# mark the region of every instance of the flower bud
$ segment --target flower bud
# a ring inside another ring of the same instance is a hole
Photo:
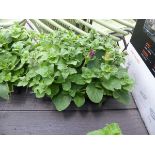
[[[89,53],[89,57],[92,58],[94,57],[95,53],[94,49],[93,51],[92,49]]]

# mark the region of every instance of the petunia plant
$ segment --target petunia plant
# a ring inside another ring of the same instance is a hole
[[[27,85],[32,88],[32,89],[36,95],[36,97],[41,98],[48,95],[51,99],[57,110],[61,111],[67,108],[71,103],[72,100],[78,108],[79,107],[83,106],[87,97],[94,103],[98,104],[102,102],[106,96],[112,96],[120,102],[124,104],[129,103],[130,99],[130,95],[129,93],[132,89],[133,84],[133,80],[129,77],[126,69],[122,67],[121,63],[124,63],[125,58],[125,54],[119,51],[119,48],[115,42],[111,38],[107,37],[102,37],[95,33],[96,32],[92,32],[87,36],[82,36],[78,35],[71,31],[56,31],[50,34],[41,34],[37,42],[37,45],[34,51],[30,53],[29,58],[28,72],[25,76],[21,77],[18,86],[25,86]]]
[[[1,29],[0,32],[0,97],[4,99],[9,99],[9,93],[13,91],[13,86],[17,86],[18,82],[20,81],[19,77],[23,76],[26,72],[27,71],[27,67],[26,62],[28,61],[29,57],[29,52],[32,51],[34,44],[33,38],[32,40],[30,36],[33,35],[23,27],[18,24],[16,24],[11,27],[7,29]]]
[[[41,98],[47,96],[51,99],[51,103],[53,103],[58,111],[64,110],[73,102],[78,107],[83,106],[88,98],[95,104],[100,104],[108,96],[112,96],[121,103],[126,104],[130,102],[130,95],[133,85],[133,80],[129,76],[126,68],[122,65],[125,60],[125,54],[121,52],[116,42],[107,36],[101,36],[93,31],[84,36],[76,34],[71,31],[55,31],[49,34],[37,34],[30,32],[22,27],[21,27],[27,35],[29,34],[27,39],[21,40],[18,36],[16,41],[7,45],[11,54],[15,47],[21,48],[16,51],[16,59],[12,57],[12,62],[14,67],[11,71],[11,78],[7,81],[1,79],[0,83],[11,83],[11,85],[29,87],[33,90],[37,98]],[[4,68],[0,68],[0,74],[4,73]],[[2,53],[7,57],[7,51]],[[12,81],[16,75],[16,80]],[[6,75],[4,75],[5,79]]]
[[[111,124],[107,124],[104,128],[92,131],[88,132],[87,135],[122,135],[122,132],[120,127],[118,123],[109,123]]]

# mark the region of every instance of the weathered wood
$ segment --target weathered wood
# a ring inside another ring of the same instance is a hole
[[[142,121],[137,110],[105,110],[101,112],[97,112],[75,111],[67,111],[63,112],[49,111],[0,111],[0,134],[9,134],[7,135],[14,134],[50,134],[54,134],[58,135],[59,134],[72,135],[85,134],[89,131],[101,128],[107,123],[116,122],[118,122],[120,125],[124,134],[131,135],[143,135],[148,134]]]
[[[36,99],[34,94],[33,94],[28,91],[27,93],[23,92],[18,94],[16,93],[14,93],[11,97],[10,101],[5,101],[0,100],[0,111],[7,110],[51,110],[49,111],[55,110],[55,108],[52,103],[51,100],[51,99],[46,98],[40,99]],[[92,111],[110,109],[135,109],[136,107],[134,102],[133,99],[129,105],[125,105],[118,103],[115,99],[111,98],[108,98],[103,104],[100,108],[97,104],[92,103],[89,101],[88,100],[86,101],[87,103],[81,108],[80,109],[75,107],[74,103],[71,103],[71,106],[66,110],[83,110]]]
[[[147,134],[147,131],[143,123],[135,105],[133,99],[131,104],[126,106],[119,103],[115,100],[109,97],[104,104],[100,108],[95,104],[89,102],[88,100],[84,107],[80,109],[76,108],[73,103],[66,111],[62,112],[57,112],[52,104],[50,99],[46,98],[42,99],[36,99],[34,94],[32,94],[29,90],[26,94],[24,90],[23,92],[19,93],[14,93],[11,97],[9,102],[4,101],[0,100],[0,134],[85,134],[89,131],[101,128],[107,123],[115,122],[119,123],[122,129],[124,134]]]

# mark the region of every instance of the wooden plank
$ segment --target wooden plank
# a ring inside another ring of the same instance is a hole
[[[0,111],[0,134],[16,135],[23,134],[35,134],[39,135],[41,134],[46,135],[50,134],[55,135],[59,135],[63,134],[68,135],[79,135],[84,134],[84,135],[89,131],[101,128],[105,126],[105,124],[113,122],[118,122],[120,125],[124,134],[131,135],[143,135],[148,134],[137,110],[106,110],[102,112],[97,112],[75,111],[69,111],[61,112],[51,111],[53,112],[47,111]]]
[[[51,101],[51,99],[47,98],[40,99],[36,99],[34,94],[30,93],[30,91],[26,92],[28,93],[23,92],[19,93],[14,93],[11,97],[10,101],[0,101],[0,111],[5,110],[47,110],[51,111],[55,110],[55,108]],[[80,109],[75,107],[74,103],[71,103],[71,106],[66,110],[83,110],[92,111],[110,109],[135,109],[136,107],[136,106],[133,100],[131,102],[129,105],[124,105],[118,102],[114,99],[112,98],[108,98],[103,104],[100,108],[97,104],[94,104],[87,100],[85,105],[81,108]]]

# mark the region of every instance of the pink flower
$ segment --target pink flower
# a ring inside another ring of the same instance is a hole
[[[93,51],[92,49],[89,53],[89,57],[92,58],[94,57],[95,53],[94,49]]]

